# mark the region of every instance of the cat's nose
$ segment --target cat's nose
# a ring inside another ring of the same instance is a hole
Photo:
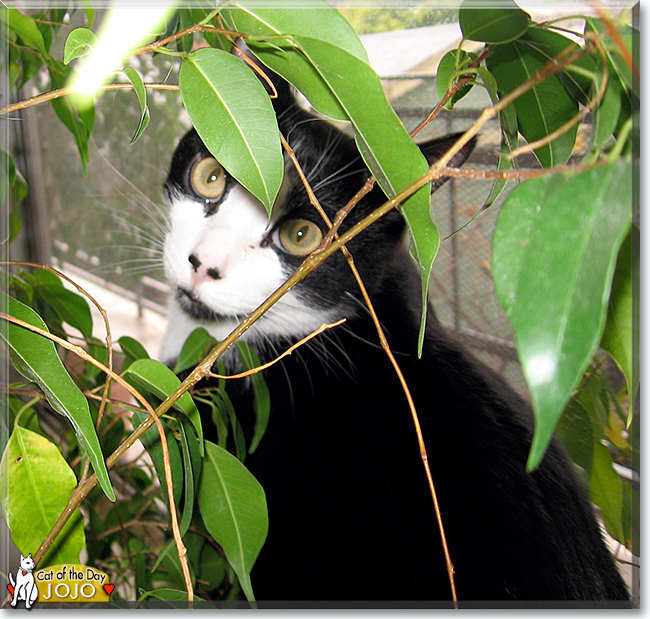
[[[193,278],[193,283],[196,285],[206,279],[218,280],[222,278],[221,274],[217,268],[213,267],[206,267],[195,254],[191,254],[188,259],[194,271]]]

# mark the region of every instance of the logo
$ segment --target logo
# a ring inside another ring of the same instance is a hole
[[[26,558],[21,555],[21,565],[16,574],[15,582],[11,572],[9,576],[10,583],[7,587],[13,597],[10,605],[15,606],[18,600],[25,600],[25,608],[29,609],[36,600],[41,603],[81,602],[86,603],[92,602],[107,603],[116,585],[109,583],[108,575],[101,571],[87,566],[74,564],[54,566],[34,572],[35,565],[30,553]]]
[[[35,578],[33,572],[35,565],[30,553],[26,558],[21,553],[20,562],[20,567],[17,571],[15,580],[11,573],[8,574],[10,583],[7,586],[9,591],[12,596],[11,606],[15,607],[18,600],[24,600],[26,609],[30,609],[34,601],[37,599],[39,592],[35,582]]]

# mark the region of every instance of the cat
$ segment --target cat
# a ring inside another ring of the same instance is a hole
[[[24,600],[26,609],[30,609],[32,605],[38,596],[38,589],[35,582],[33,572],[35,564],[30,553],[27,557],[20,555],[20,567],[17,571],[15,581],[11,573],[9,575],[10,585],[7,585],[12,596],[11,606],[15,607],[18,600]]]
[[[242,337],[265,362],[326,322],[346,318],[346,323],[319,336],[264,372],[272,407],[268,428],[257,450],[246,458],[246,465],[266,490],[270,521],[268,538],[253,569],[252,582],[260,606],[354,605],[450,606],[450,584],[432,501],[404,393],[378,341],[376,331],[344,256],[338,251],[280,300]],[[607,606],[627,606],[629,594],[605,545],[585,489],[577,482],[562,446],[553,439],[540,466],[530,474],[525,468],[533,430],[531,407],[498,376],[468,353],[442,327],[429,306],[422,358],[416,356],[421,296],[418,269],[409,255],[404,219],[394,209],[348,244],[416,403],[442,514],[460,604],[479,606],[512,602],[521,606],[575,600]],[[264,208],[215,161],[192,128],[178,144],[164,188],[171,224],[164,246],[164,268],[172,290],[169,325],[162,347],[161,358],[172,365],[189,333],[200,325],[220,340],[276,289],[320,243],[326,229],[289,160],[270,224]],[[320,202],[331,219],[369,177],[351,137],[297,105],[287,84],[276,79],[279,93],[274,102],[280,128],[294,150]],[[232,381],[227,388],[249,439],[253,427],[252,396],[246,381]],[[348,216],[341,230],[346,230],[386,200],[377,187]],[[419,146],[430,163],[438,159],[457,138],[452,136],[425,142]],[[460,167],[474,148],[471,142],[450,163]],[[214,439],[216,429],[206,414],[206,437]]]

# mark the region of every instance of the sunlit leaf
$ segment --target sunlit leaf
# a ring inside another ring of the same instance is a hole
[[[150,120],[150,112],[148,107],[146,89],[142,79],[138,72],[133,67],[126,67],[123,72],[130,80],[134,88],[140,107],[141,112],[138,126],[130,143],[134,144],[139,138],[148,125]]]
[[[64,64],[68,64],[75,59],[89,54],[97,43],[97,35],[92,31],[85,28],[76,28],[70,32],[66,40],[64,50]]]
[[[163,24],[166,18],[173,10],[171,0],[160,0],[156,4],[146,7],[135,5],[127,6],[120,3],[112,4],[102,22],[96,43],[91,54],[85,57],[72,77],[70,85],[73,91],[69,96],[76,109],[84,110],[93,105],[93,99],[100,87],[111,78],[113,73],[121,68],[124,57],[140,44],[153,38],[156,32],[164,32]]]
[[[15,426],[0,462],[0,502],[14,542],[25,556],[29,553],[35,554],[64,510],[77,484],[76,476],[59,451],[58,447],[42,436],[20,426]],[[77,508],[64,527],[54,544],[39,563],[38,568],[65,563],[79,563],[80,555],[86,543],[83,517]]]

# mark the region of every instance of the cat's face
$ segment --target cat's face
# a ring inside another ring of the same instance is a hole
[[[170,229],[164,244],[164,268],[174,296],[171,309],[170,325],[161,356],[165,360],[171,359],[191,330],[202,325],[218,339],[222,339],[286,280],[309,253],[318,247],[326,230],[326,225],[308,200],[306,191],[288,162],[284,182],[274,206],[270,222],[263,205],[226,173],[211,156],[195,132],[191,131],[184,137],[175,154],[165,188],[170,210]],[[256,323],[246,337],[250,340],[283,337],[292,338],[305,336],[327,322],[351,315],[356,310],[340,288],[326,278],[312,276],[307,285],[301,284],[288,293]],[[323,178],[326,173],[321,152],[321,168],[312,178]],[[341,167],[341,162],[334,160],[334,167]]]
[[[35,565],[35,564],[31,555],[30,553],[27,557],[23,557],[22,554],[20,560],[21,569],[26,571],[30,571],[34,569]]]
[[[223,339],[287,279],[310,253],[318,247],[328,227],[308,198],[307,193],[292,163],[287,158],[283,184],[273,209],[270,221],[263,205],[233,179],[212,157],[193,129],[180,141],[164,188],[170,211],[170,228],[164,244],[164,268],[173,292],[168,328],[161,353],[162,361],[169,362],[177,357],[186,338],[196,327],[203,326],[217,339]],[[358,288],[341,252],[336,252],[322,265],[292,289],[244,334],[244,339],[254,344],[280,339],[296,340],[318,329],[323,323],[352,317],[364,311]],[[286,111],[279,110],[280,127],[293,149],[322,207],[332,221],[337,213],[362,186],[369,176],[352,140],[326,122],[311,117],[289,104]],[[355,238],[348,246],[370,293],[380,287],[395,253],[405,247],[404,222],[398,212],[392,211]],[[341,227],[343,232],[386,200],[380,189],[376,188],[354,208]],[[430,161],[437,159],[456,139],[452,137],[429,142],[421,148]],[[474,148],[471,143],[451,165],[460,165]]]

